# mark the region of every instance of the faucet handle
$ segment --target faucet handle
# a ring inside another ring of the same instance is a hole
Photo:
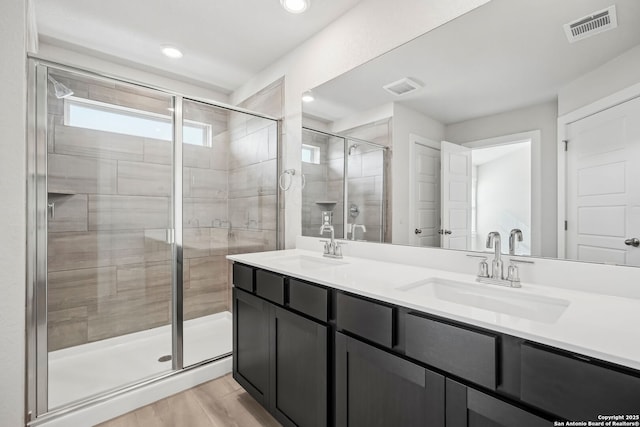
[[[488,278],[489,276],[489,269],[487,261],[487,257],[483,258],[479,264],[478,275],[480,277]]]
[[[520,283],[519,272],[517,265],[515,263],[511,262],[508,268],[507,279],[509,281],[513,283]]]
[[[336,241],[335,244],[334,249],[334,253],[333,255],[337,257],[342,257],[342,250],[341,243]]]
[[[324,254],[330,254],[330,241],[328,240],[318,240],[323,243],[324,243],[324,248],[323,250]]]

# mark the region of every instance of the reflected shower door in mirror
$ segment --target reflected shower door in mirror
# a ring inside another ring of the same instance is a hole
[[[343,129],[367,128],[386,120],[389,125],[389,146],[393,148],[388,177],[386,242],[487,252],[486,234],[498,230],[506,243],[512,230],[521,230],[522,242],[515,238],[515,254],[640,266],[640,217],[640,188],[635,186],[640,136],[634,124],[640,121],[640,113],[630,103],[640,96],[640,4],[635,0],[575,0],[560,2],[549,0],[494,0],[342,75],[313,89],[315,101],[303,104],[303,124],[343,136]]]
[[[338,135],[306,128],[303,131],[302,156],[302,172],[305,176],[306,184],[302,192],[302,209],[303,235],[308,236],[329,237],[328,233],[320,235],[321,224],[328,219],[333,227],[336,238],[384,242],[386,237],[386,188],[387,148],[380,143],[380,138],[375,138],[377,142],[369,141],[352,136]],[[353,135],[373,136],[373,132],[380,132],[380,129],[356,129],[345,133]],[[386,132],[386,127],[382,127],[382,134]]]

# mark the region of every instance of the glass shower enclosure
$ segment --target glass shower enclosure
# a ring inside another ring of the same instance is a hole
[[[32,61],[29,100],[30,139],[29,148],[29,276],[32,284],[28,294],[29,333],[29,410],[36,416],[54,412],[156,378],[231,355],[232,345],[229,265],[226,254],[277,249],[277,215],[278,121],[271,118],[73,69]]]

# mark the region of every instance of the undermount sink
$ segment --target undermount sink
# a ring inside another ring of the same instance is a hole
[[[395,288],[416,297],[426,297],[500,313],[515,317],[527,319],[545,323],[555,323],[569,305],[567,300],[524,293],[519,289],[508,289],[492,288],[487,285],[466,283],[434,277]]]
[[[312,270],[332,267],[349,264],[346,262],[334,259],[314,257],[303,255],[295,255],[281,258],[273,259],[272,264],[288,268],[297,268],[307,270]]]

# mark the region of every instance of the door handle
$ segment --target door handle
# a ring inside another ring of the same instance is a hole
[[[53,220],[54,218],[55,220],[55,202],[48,201],[47,206],[49,215],[49,219]]]
[[[445,230],[444,233],[446,235],[451,235],[452,233],[452,231],[450,230]]]
[[[415,235],[416,234],[417,235],[422,233],[422,230],[417,228],[414,230]]]
[[[449,235],[453,233],[451,232],[453,231],[449,230],[440,229],[438,232],[438,234],[443,235]]]
[[[629,246],[638,247],[640,246],[640,239],[636,238],[625,239],[625,245]]]

